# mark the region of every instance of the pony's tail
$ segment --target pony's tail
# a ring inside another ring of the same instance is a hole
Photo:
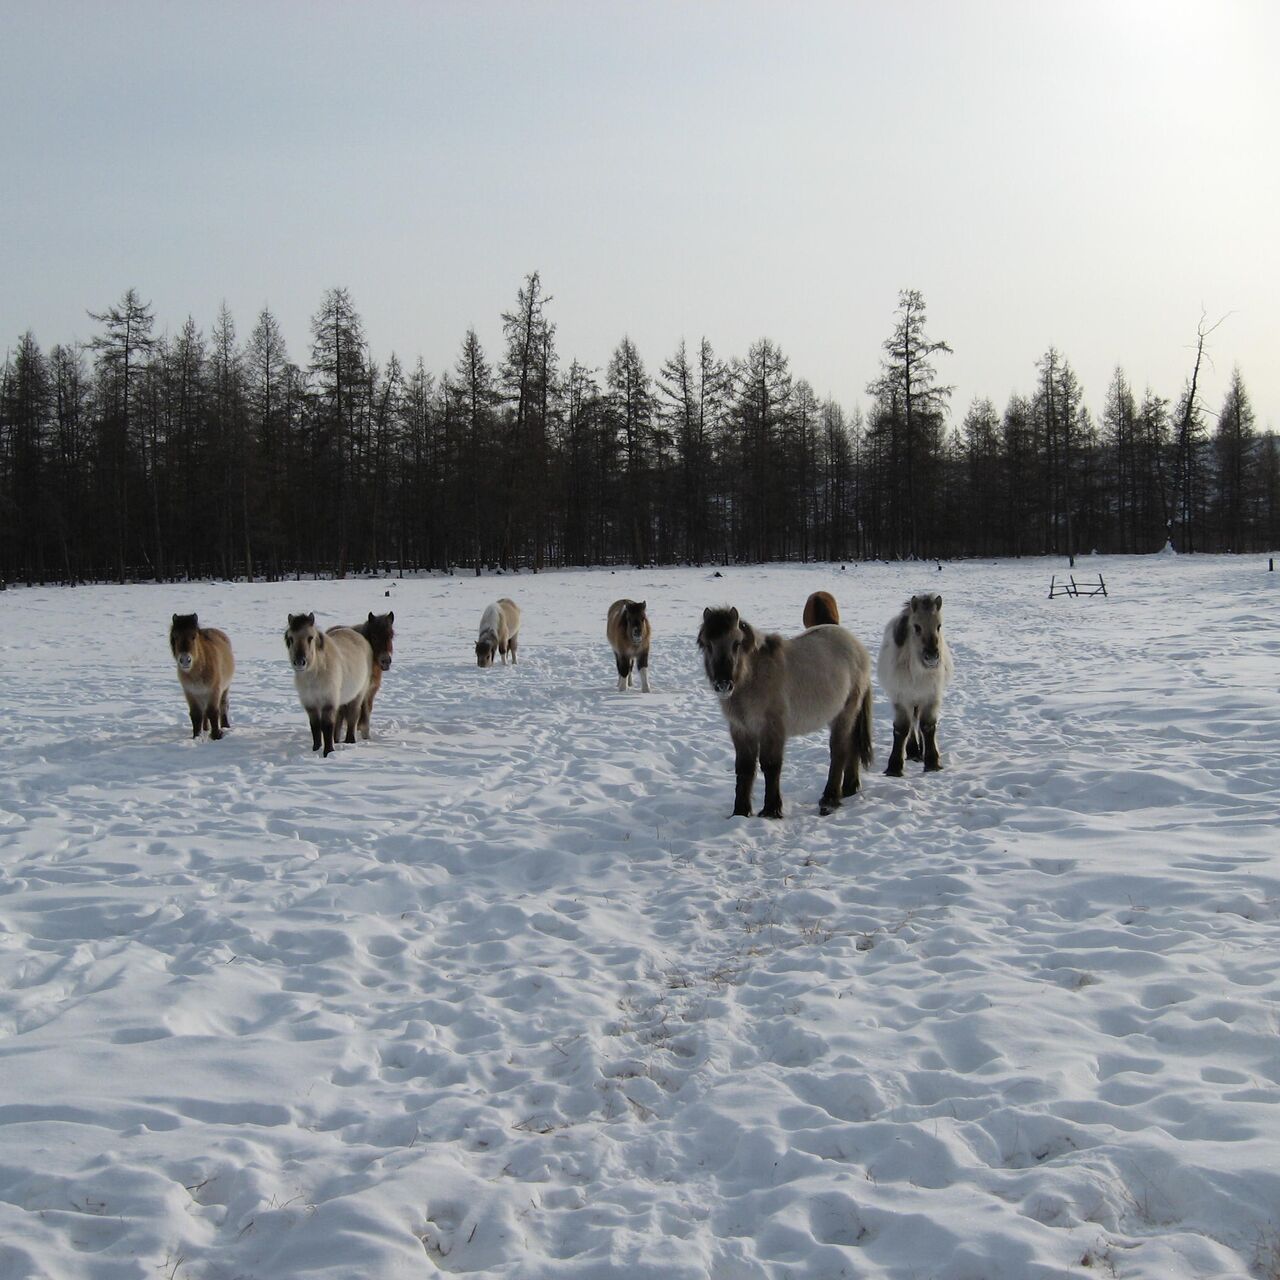
[[[852,744],[855,755],[864,766],[869,766],[874,758],[872,730],[872,715],[873,697],[871,687],[867,687],[852,730]]]

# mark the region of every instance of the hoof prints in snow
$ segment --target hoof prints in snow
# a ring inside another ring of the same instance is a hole
[[[942,723],[948,770],[867,779],[864,792],[829,820],[815,816],[827,751],[821,734],[789,744],[782,824],[727,819],[733,751],[692,646],[703,606],[731,601],[764,627],[796,631],[803,599],[835,577],[822,568],[729,569],[713,591],[700,571],[544,574],[512,584],[525,615],[519,668],[478,671],[471,628],[492,584],[431,578],[397,585],[397,659],[377,703],[373,739],[317,761],[277,638],[285,614],[304,606],[331,623],[377,608],[383,586],[370,582],[11,592],[0,615],[0,696],[8,712],[0,813],[0,1276],[196,1278],[464,1274],[516,1277],[925,1277],[996,1280],[1115,1274],[1165,1280],[1274,1271],[1279,1228],[1275,813],[1280,715],[1265,628],[1232,628],[1233,617],[1275,618],[1275,602],[1246,560],[1111,561],[1112,599],[1067,615],[1042,598],[1042,563],[946,567],[957,675]],[[238,665],[227,738],[193,743],[164,642],[171,611],[187,604],[232,634]],[[652,696],[619,696],[602,614],[620,593],[648,600],[655,629]],[[918,584],[907,566],[860,566],[840,580],[842,618],[867,643]],[[104,621],[108,661],[81,668],[66,619],[89,608]],[[1161,611],[1164,650],[1151,644],[1150,613],[1176,594],[1180,608]],[[889,716],[878,702],[877,750],[887,752]]]

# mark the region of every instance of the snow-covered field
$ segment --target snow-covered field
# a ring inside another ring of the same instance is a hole
[[[1280,579],[1257,558],[1102,558],[1112,598],[1048,601],[1049,561],[922,565],[587,572],[483,578],[14,590],[0,602],[0,1276],[156,1280],[418,1280],[440,1272],[520,1278],[782,1280],[1280,1277]],[[785,820],[733,819],[731,743],[692,644],[703,605],[730,602],[761,627],[796,632],[806,594],[830,587],[851,627],[874,651],[886,619],[912,590],[941,590],[958,674],[939,729],[946,772],[883,778],[890,719],[878,698],[877,761],[860,796],[827,820],[816,816],[827,756],[823,734],[792,742],[783,775]],[[369,742],[314,757],[280,639],[288,611],[313,610],[326,625],[392,607],[399,633]],[[166,644],[169,614],[193,610],[231,634],[238,660],[227,739],[194,742]],[[603,630],[606,605],[619,595],[647,598],[655,628],[652,695],[620,694]],[[471,648],[482,605],[503,593],[524,606],[519,668],[477,670]]]

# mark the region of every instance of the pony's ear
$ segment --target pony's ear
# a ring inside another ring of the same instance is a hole
[[[315,615],[313,611],[306,616],[306,624],[314,626],[315,622]]]
[[[740,624],[740,616],[736,607],[731,607],[729,611],[730,617],[730,627]]]
[[[942,609],[942,597],[938,594],[934,599],[934,608],[939,611]]]
[[[913,596],[910,601],[910,608],[912,612],[918,611],[920,607],[920,602],[918,596]]]
[[[645,612],[647,607],[647,601],[640,601],[638,604],[639,609],[641,612]]]
[[[172,616],[172,621],[171,625],[176,625],[178,621],[178,616],[175,612]]]
[[[368,617],[367,621],[370,623],[374,622],[374,615],[371,611],[368,613]]]
[[[394,612],[392,611],[387,613],[387,619],[388,623],[394,623]]]
[[[709,621],[712,614],[712,610],[709,606],[704,609],[703,619],[705,623]],[[175,622],[176,620],[176,614],[175,616]]]
[[[897,618],[893,634],[893,640],[896,647],[901,648],[906,642],[908,634],[908,618],[905,612]]]

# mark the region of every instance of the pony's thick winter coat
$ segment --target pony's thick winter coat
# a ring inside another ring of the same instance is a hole
[[[607,613],[606,634],[614,653],[618,679],[618,690],[623,691],[632,686],[632,671],[638,669],[642,693],[650,692],[648,670],[652,631],[647,615],[647,601],[638,602],[623,598],[612,603]]]
[[[789,639],[776,634],[762,636],[732,609],[706,609],[698,639],[708,680],[719,697],[735,747],[737,783],[734,814],[749,816],[757,760],[764,772],[766,792],[762,816],[781,817],[780,774],[786,738],[830,727],[830,769],[819,812],[829,814],[860,787],[859,764],[869,764],[872,758],[870,656],[856,636],[836,625],[820,625]]]
[[[833,595],[826,591],[815,591],[808,596],[803,611],[803,624],[806,628],[826,624],[839,624],[840,620],[838,605]]]
[[[476,647],[477,664],[481,667],[492,666],[496,651],[505,666],[509,655],[512,665],[517,662],[518,635],[521,619],[520,608],[510,598],[502,598],[487,606],[482,615]]]
[[[228,725],[228,692],[235,665],[229,637],[219,629],[199,626],[198,615],[181,615],[173,614],[170,635],[170,647],[175,660],[179,680],[188,705],[193,738],[198,738],[203,728],[208,726],[211,739],[220,739]]]
[[[336,627],[326,633],[315,628],[315,615],[290,615],[285,638],[299,698],[310,719],[314,751],[322,748],[325,757],[334,750],[334,723],[340,708],[348,725],[349,741],[354,741],[354,727],[371,678],[373,656],[371,647],[363,635],[348,627]]]
[[[335,718],[335,740],[344,736],[347,743],[354,742],[357,730],[362,739],[368,740],[370,736],[370,722],[372,705],[382,685],[383,673],[392,666],[394,634],[394,612],[375,616],[371,611],[365,622],[351,625],[349,629],[357,632],[369,642],[372,653],[370,681],[363,697],[356,709],[354,724],[347,717],[347,708],[340,707]],[[329,628],[330,632],[340,628]]]
[[[877,662],[877,680],[894,707],[894,735],[892,752],[885,773],[891,776],[901,776],[904,758],[923,759],[926,772],[943,768],[936,740],[937,721],[944,693],[954,673],[953,659],[942,632],[942,596],[913,596],[886,627]]]

